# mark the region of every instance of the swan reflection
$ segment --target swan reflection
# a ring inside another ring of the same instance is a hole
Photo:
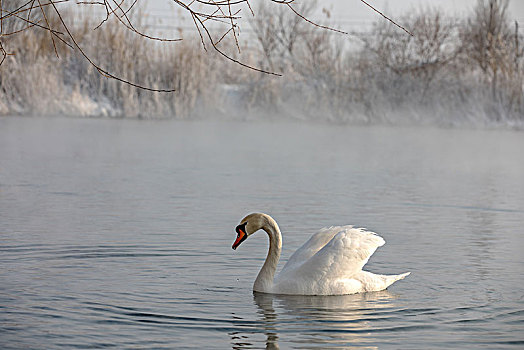
[[[300,348],[321,348],[332,346],[350,347],[355,346],[373,346],[375,339],[368,334],[373,326],[374,321],[380,322],[384,312],[397,308],[394,295],[387,291],[338,296],[318,296],[278,295],[254,292],[254,303],[257,308],[258,315],[256,325],[256,329],[231,333],[233,349],[264,348],[264,335],[266,349],[279,349],[279,342],[291,343]]]

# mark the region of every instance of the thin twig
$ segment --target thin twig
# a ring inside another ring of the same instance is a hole
[[[1,40],[0,43],[0,53],[2,57],[0,61],[0,67],[6,58],[7,54],[7,53],[3,47]]]
[[[31,12],[31,10],[36,8],[40,6],[35,6],[33,5],[36,0],[29,0],[29,1],[11,12],[8,13],[7,10],[2,10],[7,14],[2,16],[0,12],[0,21],[8,18],[16,14],[19,14],[25,12]],[[58,4],[72,1],[70,0],[57,0],[53,1],[54,4]],[[42,7],[48,6],[52,4],[48,2],[49,3],[42,3]],[[29,8],[23,8],[25,7],[30,4],[31,4]]]
[[[277,73],[265,70],[248,65],[238,60],[237,60],[226,54],[218,48],[214,42],[213,43],[212,37],[207,27],[206,27],[202,25],[205,32],[211,43],[211,44],[216,51],[224,57],[229,60],[249,69],[263,73],[264,73],[277,76],[282,76],[282,74]],[[197,19],[200,21],[198,18]]]
[[[104,0],[103,3],[103,5],[106,11],[106,15],[105,19],[104,19],[93,29],[95,30],[101,27],[108,19],[110,14],[109,11],[108,6],[106,0]]]
[[[32,26],[35,26],[50,32],[52,35],[63,43],[71,48],[74,48],[70,44],[65,41],[60,35],[64,35],[64,33],[51,29],[48,28],[30,20],[28,20],[16,14],[13,16],[24,22],[30,23],[30,27],[29,25],[28,28],[24,28],[24,29],[19,31],[19,32],[25,30]],[[5,35],[9,35],[11,33],[9,33]]]
[[[28,2],[20,6],[16,9],[12,11],[7,13],[7,14],[2,16],[0,12],[0,21],[1,21],[12,16],[12,15],[17,13],[26,6],[31,3],[35,1],[36,0],[29,0]],[[5,12],[7,12],[6,10]]]
[[[109,9],[111,9],[111,14],[114,14],[118,21],[128,29],[133,32],[141,36],[151,40],[167,42],[172,42],[179,41],[183,40],[181,38],[173,39],[154,37],[147,35],[137,30],[132,24],[132,23],[129,18],[126,14],[125,12],[116,1],[114,1],[115,5],[118,7],[114,9],[113,10],[109,4],[108,5]],[[123,13],[122,16],[115,15],[117,14],[116,13],[117,8]],[[128,23],[127,25],[122,19],[123,16],[127,21]]]
[[[317,27],[332,31],[337,32],[343,34],[347,34],[349,33],[340,30],[329,27],[315,23],[310,20],[296,11],[291,5],[290,3],[286,3],[287,6],[299,17],[309,23]]]
[[[116,80],[138,88],[149,91],[158,92],[174,92],[174,89],[155,89],[140,85],[127,80],[121,78],[110,73],[92,61],[92,60],[83,50],[77,42],[73,35],[70,31],[62,17],[61,13],[51,1],[51,3],[59,19],[67,33],[69,37],[74,44],[74,45],[79,51],[86,60],[101,74]]]
[[[375,8],[364,0],[359,0],[363,3],[369,7],[374,11],[393,24],[401,29],[407,33],[411,36],[413,36],[415,35],[404,27],[398,24],[394,21]]]
[[[51,29],[47,16],[41,4],[40,0],[37,0],[42,14],[46,23],[48,30],[50,31]],[[55,39],[54,41],[54,36],[51,34],[50,34],[55,53],[58,59],[59,57],[58,52],[56,46]],[[52,3],[52,0],[49,1]]]

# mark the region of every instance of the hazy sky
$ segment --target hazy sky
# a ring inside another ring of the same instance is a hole
[[[378,9],[396,16],[401,15],[411,10],[415,9],[432,7],[441,9],[447,13],[460,15],[469,12],[476,4],[478,0],[385,0],[368,0],[366,1]],[[376,14],[358,0],[323,0],[322,3],[326,4],[331,3],[337,18],[344,18],[353,20],[364,19],[374,19]],[[509,7],[510,18],[524,21],[524,0],[511,0]]]
[[[471,12],[478,0],[367,0],[367,2],[394,19],[410,11],[427,8],[438,8],[448,14],[453,15],[463,16]],[[329,9],[332,15],[331,20],[335,27],[342,29],[352,29],[356,26],[366,25],[376,20],[380,20],[382,18],[359,0],[318,0],[319,5]],[[188,28],[194,26],[189,16],[180,12],[179,8],[174,5],[172,0],[154,0],[147,3],[149,14],[155,23],[166,26],[173,25],[177,22],[185,24]],[[518,20],[524,28],[524,0],[510,0],[509,10],[508,12],[510,20]],[[242,10],[241,16],[245,18],[251,17],[247,8]],[[319,14],[310,19],[317,20],[324,19],[323,15]],[[255,9],[257,1],[269,1],[267,0],[249,0]]]

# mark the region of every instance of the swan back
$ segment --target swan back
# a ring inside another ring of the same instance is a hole
[[[378,247],[382,246],[385,242],[381,237],[374,233],[360,228],[354,228],[349,226],[324,229],[315,235],[302,247],[297,251],[296,256],[292,256],[293,260],[282,270],[277,279],[275,289],[282,293],[287,293],[300,291],[300,294],[340,294],[346,289],[357,289],[361,287],[359,282],[353,280],[361,271],[363,267]],[[347,285],[355,282],[355,286]],[[320,246],[327,240],[326,244]]]
[[[354,226],[334,226],[323,228],[316,233],[311,236],[310,239],[294,252],[289,259],[282,269],[281,273],[284,273],[288,269],[292,269],[295,267],[299,266],[310,258],[315,254],[329,242],[336,234],[345,229],[350,229]]]

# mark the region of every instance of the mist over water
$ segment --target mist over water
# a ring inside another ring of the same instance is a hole
[[[396,349],[443,348],[521,348],[524,343],[524,262],[522,258],[524,217],[524,138],[520,132],[417,128],[353,127],[321,123],[164,121],[46,118],[0,118],[0,347],[4,349],[33,348],[211,348],[258,349],[378,347]],[[257,232],[233,252],[234,229],[244,214],[260,210],[275,217],[283,233],[282,265],[312,233],[324,226],[348,224],[365,227],[382,235],[386,241],[365,267],[371,272],[390,274],[411,271],[411,275],[384,292],[332,297],[313,297],[252,294],[252,284],[267,252],[267,237]]]

